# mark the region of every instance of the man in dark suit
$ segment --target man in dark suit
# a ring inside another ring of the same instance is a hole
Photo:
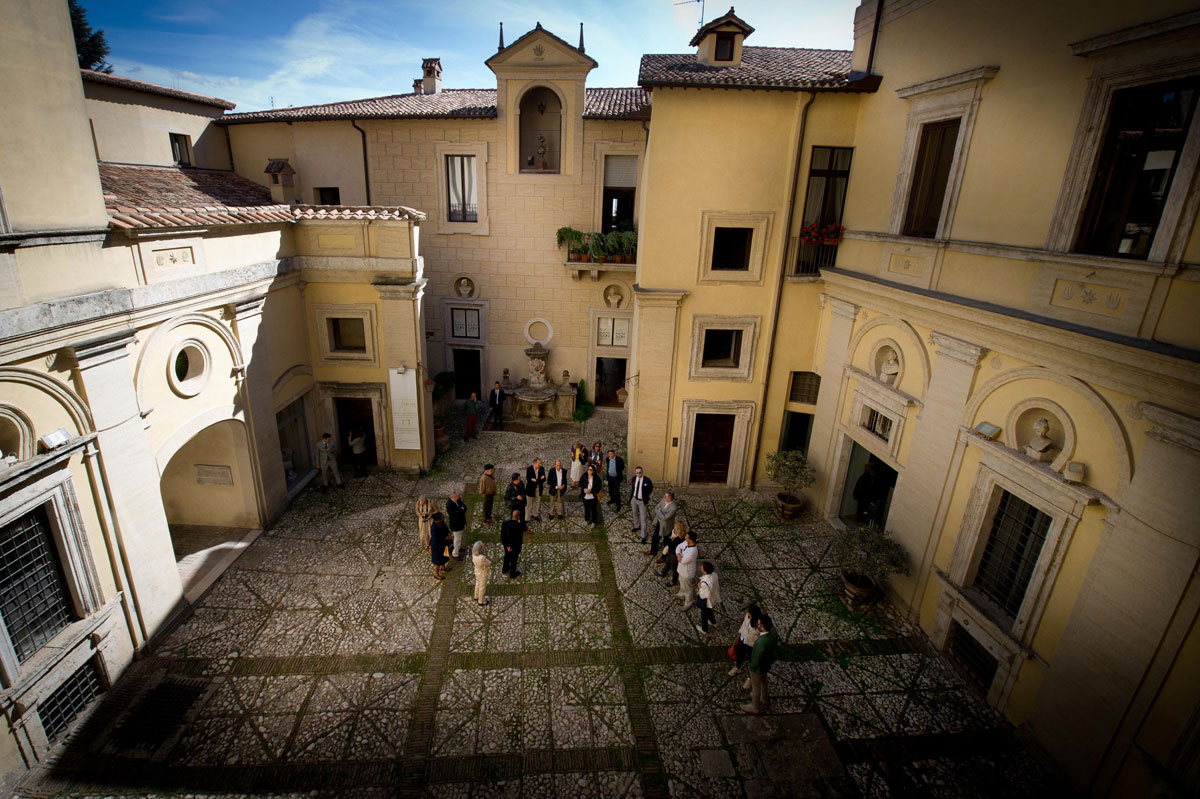
[[[616,454],[614,449],[609,449],[603,465],[603,469],[610,495],[609,503],[619,510],[621,503],[619,494],[621,483],[624,477],[624,463],[622,458]]]
[[[510,511],[518,512],[520,520],[524,523],[526,517],[527,495],[527,490],[522,481],[519,473],[515,472],[511,474],[510,484],[506,487],[505,498],[509,505]]]
[[[540,504],[547,480],[546,471],[539,458],[534,458],[532,464],[526,468],[526,478],[527,500],[532,505],[530,517],[533,520],[540,520]]]
[[[489,394],[489,405],[491,413],[491,417],[492,429],[499,430],[503,430],[503,410],[506,397],[506,392],[502,389],[499,381],[496,381],[493,388]]]
[[[511,514],[511,518],[503,522],[501,526],[501,544],[504,550],[502,573],[511,578],[519,577],[522,573],[517,570],[517,565],[523,544],[523,537],[527,526],[520,518],[520,511],[514,510]]]
[[[639,533],[641,542],[645,544],[650,528],[648,513],[648,507],[653,489],[653,484],[649,477],[645,476],[640,466],[635,468],[634,476],[631,482],[631,502],[634,525],[632,532]]]
[[[565,493],[570,483],[569,471],[563,467],[561,459],[557,459],[553,468],[547,472],[547,480],[546,489],[550,496],[550,519],[554,520],[556,512],[559,520],[563,519],[564,501]]]
[[[456,487],[452,492],[449,500],[446,505],[446,514],[448,518],[448,525],[453,538],[453,544],[452,557],[460,562],[464,560],[463,537],[465,531],[468,508],[462,498],[462,490]]]

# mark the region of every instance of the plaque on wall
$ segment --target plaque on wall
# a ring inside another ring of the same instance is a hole
[[[473,338],[478,339],[480,335],[479,326],[479,309],[468,309],[456,308],[451,310],[452,316],[452,335],[457,338]]]
[[[598,320],[598,344],[604,346],[611,346],[613,343],[613,325],[614,319],[609,317],[600,317]]]
[[[612,342],[613,346],[617,346],[624,347],[629,345],[629,319],[618,318],[613,320],[613,329]]]
[[[234,485],[231,467],[219,465],[205,465],[197,464],[194,466],[196,481],[198,484],[207,485],[223,485],[230,486]]]
[[[420,449],[421,443],[418,414],[418,396],[417,370],[411,369],[402,371],[398,369],[389,369],[389,376],[395,449]]]

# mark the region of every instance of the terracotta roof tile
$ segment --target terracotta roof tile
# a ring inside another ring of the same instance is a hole
[[[81,76],[83,80],[106,85],[179,99],[228,110],[235,108],[235,104],[227,100],[172,88],[115,75],[107,74],[81,68]]]
[[[283,121],[320,121],[354,119],[409,119],[466,118],[489,119],[496,117],[496,91],[492,89],[447,89],[435,94],[412,93],[317,105],[259,111],[227,115],[216,121],[222,124],[232,124]],[[649,94],[641,89],[635,88],[588,88],[585,97],[585,118],[606,119],[642,118],[649,113]]]
[[[697,63],[695,54],[649,54],[642,57],[638,84],[645,88],[678,86],[697,86],[802,90],[812,88],[834,89],[850,88],[851,51],[797,48],[743,47],[741,65],[728,67],[709,66]]]

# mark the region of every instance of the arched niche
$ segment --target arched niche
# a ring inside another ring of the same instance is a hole
[[[254,475],[245,424],[239,419],[227,418],[205,426],[174,450],[163,467],[160,482],[163,505],[169,524],[211,527],[256,528],[260,523]]]
[[[555,91],[545,85],[534,85],[522,95],[518,108],[519,118],[519,171],[530,173],[556,174],[561,171],[563,134],[562,129],[563,101]]]
[[[32,457],[34,453],[34,442],[36,438],[32,423],[26,415],[17,408],[6,403],[0,403],[0,459],[10,456],[15,456],[18,461],[26,460]]]
[[[896,317],[880,316],[863,323],[856,331],[850,342],[851,362],[874,376],[879,375],[877,359],[885,345],[895,349],[902,368],[895,385],[898,389],[918,398],[922,398],[928,386],[930,371],[929,354],[921,338],[909,323]]]
[[[29,454],[34,454],[36,437],[39,431],[43,434],[63,427],[74,437],[92,432],[93,425],[88,407],[72,389],[51,377],[24,367],[0,367],[0,397],[4,398],[4,404],[12,410],[12,424],[27,426]]]

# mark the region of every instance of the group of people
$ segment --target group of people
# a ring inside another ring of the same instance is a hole
[[[327,493],[331,477],[338,488],[344,489],[345,485],[341,477],[338,463],[337,446],[330,433],[324,432],[317,444],[317,463],[321,475],[322,491]],[[368,476],[367,461],[367,442],[365,434],[360,430],[350,429],[347,440],[352,456],[356,479]]]

